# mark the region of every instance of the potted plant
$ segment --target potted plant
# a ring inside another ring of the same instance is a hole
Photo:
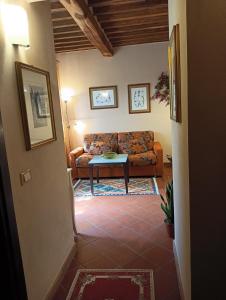
[[[160,194],[160,196],[162,200],[161,207],[164,213],[165,213],[165,217],[166,217],[164,221],[166,225],[167,231],[169,235],[170,238],[174,239],[174,210],[173,191],[173,181],[172,181],[166,185],[166,197]]]

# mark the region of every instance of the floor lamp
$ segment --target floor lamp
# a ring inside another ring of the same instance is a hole
[[[74,94],[74,91],[71,89],[67,88],[63,88],[61,91],[61,98],[62,100],[65,104],[66,123],[67,133],[68,143],[69,153],[71,149],[70,132],[70,127],[71,129],[70,122],[68,112],[68,102],[71,101]]]

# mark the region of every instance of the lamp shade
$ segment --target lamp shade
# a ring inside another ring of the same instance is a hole
[[[62,88],[60,92],[61,98],[61,100],[65,102],[66,103],[70,101],[71,101],[72,97],[75,95],[75,91],[71,88]]]
[[[3,4],[1,8],[2,14],[3,24],[6,35],[11,44],[29,47],[29,33],[28,22],[28,18],[26,10],[22,7],[18,5],[8,4]]]

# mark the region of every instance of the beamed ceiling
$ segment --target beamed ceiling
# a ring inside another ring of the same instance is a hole
[[[99,49],[104,56],[112,56],[114,52],[114,47],[147,43],[168,41],[169,37],[168,18],[168,0],[76,0],[59,0],[59,2],[51,2],[51,9],[55,48],[56,52],[63,52],[94,49]]]

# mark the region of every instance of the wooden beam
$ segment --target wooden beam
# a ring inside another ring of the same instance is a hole
[[[60,0],[60,2],[67,10],[71,16],[83,32],[92,45],[99,49],[104,56],[112,56],[113,54],[113,49],[111,44],[104,32],[97,21],[92,14],[88,6],[84,0]]]
[[[63,34],[69,32],[76,32],[80,33],[81,31],[79,27],[75,24],[71,25],[64,26],[57,28],[58,27],[53,28],[54,35],[55,34]]]
[[[124,37],[131,36],[135,37],[142,36],[147,36],[151,34],[156,33],[156,34],[164,32],[167,33],[169,32],[168,27],[164,27],[160,28],[154,29],[149,29],[137,30],[124,32],[118,33],[119,32],[109,33],[108,35],[109,39],[111,39],[115,37]]]
[[[113,44],[113,47],[117,47],[133,45],[141,44],[152,43],[163,42],[167,42],[169,41],[169,37],[165,36],[166,37],[160,37],[162,38],[156,37],[154,37],[148,40],[144,39],[146,40],[136,40],[132,41],[134,40],[128,41],[121,41]]]
[[[96,7],[101,7],[111,5],[127,4],[134,3],[143,3],[147,0],[90,0],[88,1],[89,5],[89,6]]]
[[[122,21],[144,19],[144,18],[148,19],[166,17],[168,18],[168,7],[165,5],[161,7],[157,7],[157,6],[146,9],[141,9],[137,11],[132,12],[120,12],[116,13],[116,12],[109,14],[111,13],[104,15],[99,15],[98,18],[99,22],[102,23],[110,21],[108,20],[117,21]]]
[[[69,32],[54,33],[54,40],[63,39],[70,37],[84,38],[84,36],[83,32],[79,31],[81,32],[73,31],[67,31]]]
[[[123,27],[134,26],[138,26],[142,25],[147,24],[151,25],[168,24],[168,16],[161,16],[163,17],[142,18],[126,20],[122,20],[118,21],[114,20],[110,20],[110,19],[103,22],[103,26],[106,31],[110,28],[115,28],[119,29]]]
[[[110,5],[102,7],[94,7],[93,10],[94,14],[98,16],[99,15],[110,14],[114,13],[127,12],[134,13],[132,12],[137,11],[151,8],[152,7],[159,7],[163,6],[159,4],[148,3],[144,2],[146,3],[133,3],[117,5]],[[167,7],[168,0],[165,0],[165,4]]]
[[[108,36],[112,34],[129,33],[131,32],[132,34],[135,30],[137,32],[145,30],[156,30],[160,29],[160,30],[164,28],[168,29],[168,23],[161,23],[157,24],[149,24],[133,25],[116,28],[105,28],[105,31]]]

